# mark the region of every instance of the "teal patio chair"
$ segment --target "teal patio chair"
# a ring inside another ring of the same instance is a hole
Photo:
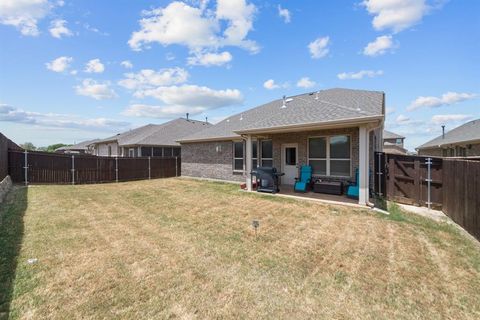
[[[295,178],[296,181],[294,185],[294,191],[297,192],[306,192],[308,187],[310,184],[312,176],[312,168],[311,166],[303,165],[305,166],[301,166],[299,178]]]
[[[353,185],[349,185],[347,189],[347,197],[358,199],[359,197],[359,174],[358,167],[355,172],[355,184]]]

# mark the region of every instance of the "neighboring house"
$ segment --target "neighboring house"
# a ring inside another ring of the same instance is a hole
[[[442,157],[459,157],[480,156],[480,118],[466,123],[446,133],[444,131],[444,126],[442,126],[443,133],[438,137],[416,148],[419,155],[424,155]]]
[[[404,147],[404,141],[405,137],[389,131],[385,130],[383,132],[383,152],[387,153],[396,154],[407,154],[407,150]]]
[[[55,152],[59,153],[72,154],[93,154],[93,150],[91,146],[94,143],[100,139],[93,139],[95,140],[90,140],[84,141],[74,145],[61,147],[56,149]]]
[[[165,157],[180,156],[180,145],[177,141],[185,136],[190,135],[203,130],[211,126],[208,122],[193,120],[186,118],[180,118],[161,124],[151,124],[144,126],[104,139],[92,143],[93,153],[98,156],[140,157],[144,156],[161,157]]]
[[[373,152],[382,150],[382,137],[385,109],[383,92],[342,89],[329,89],[276,100],[230,117],[207,129],[181,139],[182,153],[182,175],[233,181],[247,181],[247,189],[251,190],[251,169],[257,166],[272,166],[285,173],[280,183],[291,185],[298,174],[299,166],[307,164],[312,165],[314,175],[327,180],[355,181],[355,170],[359,168],[360,196],[359,203],[367,204],[368,200],[369,182],[368,175],[373,172]]]

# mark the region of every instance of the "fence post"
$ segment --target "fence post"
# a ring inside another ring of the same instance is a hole
[[[24,153],[24,176],[25,184],[27,187],[28,183],[28,152],[25,148]]]
[[[76,184],[75,183],[75,164],[74,155],[72,155],[72,167],[71,171],[72,175],[72,185]]]
[[[178,157],[175,157],[175,176],[178,177]]]
[[[431,175],[431,170],[432,158],[426,158],[427,170],[427,180],[426,178],[427,184],[427,202],[428,208],[430,211],[431,205],[431,180],[432,182]]]
[[[150,181],[151,177],[151,158],[149,155],[148,160],[148,178]]]
[[[116,177],[116,181],[118,184],[118,158],[116,155],[115,159],[115,163],[116,167],[115,166]]]

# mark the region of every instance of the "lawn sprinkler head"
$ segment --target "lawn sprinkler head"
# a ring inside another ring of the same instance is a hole
[[[252,227],[254,228],[255,232],[255,238],[257,235],[257,230],[259,227],[259,221],[257,220],[252,220]]]

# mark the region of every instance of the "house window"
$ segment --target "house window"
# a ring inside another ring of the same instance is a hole
[[[181,154],[181,148],[173,148],[173,156],[175,157],[179,157]]]
[[[162,157],[163,155],[162,148],[160,147],[154,147],[153,150],[153,156],[156,157]]]
[[[165,157],[172,157],[172,148],[164,148],[163,155]]]
[[[150,147],[141,147],[141,154],[142,156],[146,156],[147,157],[152,156],[152,148]]]
[[[396,144],[398,145],[402,145],[402,140],[403,139],[399,138],[397,139],[396,140]]]
[[[309,138],[308,149],[308,162],[313,169],[313,173],[319,175],[331,176],[350,177],[351,175],[351,145],[350,136],[346,135],[337,135],[339,136],[321,137],[317,137]]]
[[[233,142],[233,156],[234,154],[233,169],[235,171],[243,171],[244,169],[244,145],[243,141],[238,141],[240,142]]]
[[[257,168],[258,164],[258,142],[256,141],[252,141],[252,169],[253,169]]]
[[[351,166],[350,153],[350,136],[344,135],[330,137],[330,170],[329,175],[336,176],[350,176],[351,174],[350,170]]]
[[[108,156],[111,156],[112,154],[112,150],[111,146],[108,146]]]
[[[313,170],[313,174],[322,175],[327,175],[327,137],[320,137],[316,138],[309,138],[309,164]]]
[[[455,148],[456,156],[459,157],[465,157],[466,155],[466,148],[458,146],[456,147]]]
[[[273,149],[272,140],[262,140],[261,143],[261,166],[266,167],[273,167]]]
[[[134,148],[130,148],[129,151],[129,157],[135,157],[135,149]]]

